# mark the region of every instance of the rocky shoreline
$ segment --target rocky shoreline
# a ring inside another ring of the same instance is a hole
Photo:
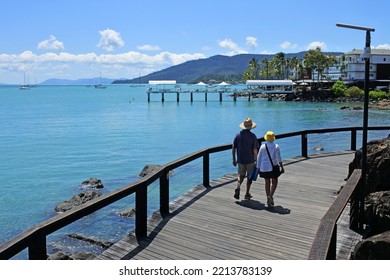
[[[255,98],[262,98],[270,100],[275,100],[295,102],[321,102],[344,103],[356,103],[360,106],[347,107],[341,108],[343,109],[362,110],[363,108],[364,99],[363,96],[359,97],[335,97],[328,91],[307,91],[305,92],[298,92],[291,94],[255,94],[250,97]],[[369,105],[369,109],[378,110],[390,110],[390,99],[386,100],[376,101],[370,100]],[[248,94],[244,93],[243,94],[239,94],[239,96],[244,97],[248,96]]]

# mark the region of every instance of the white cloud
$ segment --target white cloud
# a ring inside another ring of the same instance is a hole
[[[101,36],[98,46],[99,47],[107,51],[113,51],[120,48],[124,46],[125,44],[120,35],[120,33],[115,31],[111,29],[105,29],[107,30],[99,31],[99,32]]]
[[[312,42],[308,45],[306,49],[309,50],[314,50],[318,47],[322,48],[321,49],[321,51],[325,51],[327,48],[326,44],[323,42],[316,41]]]
[[[299,46],[296,44],[294,44],[288,41],[284,41],[284,42],[280,44],[280,48],[283,49],[290,50],[295,49]]]
[[[155,46],[146,44],[147,45],[137,46],[137,49],[145,51],[159,51],[160,49],[160,47],[159,46]]]
[[[49,49],[54,50],[62,50],[64,49],[64,45],[63,42],[59,41],[58,41],[56,37],[52,35],[50,35],[50,38],[46,40],[42,41],[37,45],[37,49],[41,50],[45,50]]]
[[[246,39],[246,45],[250,47],[252,49],[256,49],[258,46],[257,42],[257,38],[251,36],[247,36]]]
[[[374,48],[378,49],[390,49],[390,44],[380,44],[376,47]]]
[[[227,55],[232,56],[238,54],[248,53],[247,51],[243,50],[234,42],[230,39],[223,39],[225,40],[220,40],[218,43],[219,46],[228,50],[230,51],[227,54]]]
[[[134,51],[117,54],[103,54],[99,55],[95,53],[74,54],[66,52],[55,53],[49,52],[42,54],[36,54],[29,50],[19,54],[0,54],[0,72],[7,72],[8,77],[14,76],[17,80],[1,80],[1,82],[19,82],[21,72],[32,72],[39,77],[41,81],[51,77],[62,78],[71,78],[75,79],[82,78],[86,78],[93,73],[98,73],[102,68],[107,70],[108,75],[113,78],[138,76],[141,68],[144,75],[149,73],[163,69],[173,65],[177,65],[187,61],[205,58],[205,55],[201,53],[181,53],[161,52],[154,55],[150,55]],[[7,79],[4,75],[0,79]]]

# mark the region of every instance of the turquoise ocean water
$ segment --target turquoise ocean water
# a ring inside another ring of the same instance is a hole
[[[160,95],[151,95],[151,102],[147,102],[146,87],[130,87],[126,85],[112,85],[104,89],[81,86],[42,86],[26,90],[5,86],[0,87],[0,243],[55,215],[54,207],[59,203],[82,191],[79,186],[86,178],[97,177],[103,181],[105,193],[135,181],[140,171],[148,164],[164,164],[188,154],[207,147],[231,143],[240,123],[247,117],[251,117],[258,125],[253,131],[259,138],[268,130],[274,130],[276,134],[307,129],[362,125],[363,110],[339,110],[343,106],[357,106],[357,104],[333,103],[311,103],[275,101],[241,98],[236,103],[226,94],[220,103],[218,94],[208,94],[208,102],[204,102],[204,93],[194,94],[194,102],[190,102],[189,94],[183,94],[179,103],[176,102],[176,94],[166,94],[162,104]],[[48,239],[53,243],[52,249],[71,250],[75,247],[84,246],[64,238],[67,233],[82,232],[102,240],[115,241],[130,230],[133,221],[129,218],[120,218],[117,213],[133,205],[135,198],[129,198],[79,222],[51,235]],[[171,198],[175,198],[201,182],[201,161],[174,171]],[[349,148],[349,133],[329,133],[309,137],[309,149],[320,145],[324,147],[324,152]],[[212,157],[211,179],[236,170],[231,163],[231,153],[229,151]],[[280,141],[283,159],[299,155],[300,138]],[[389,125],[389,111],[369,111],[369,126]],[[158,195],[157,187],[151,189],[150,213],[155,210]],[[387,136],[387,132],[369,132],[369,140]]]

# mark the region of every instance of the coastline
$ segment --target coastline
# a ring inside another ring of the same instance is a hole
[[[315,91],[317,92],[309,91],[304,92],[299,92],[291,94],[256,94],[252,95],[252,98],[263,98],[271,100],[277,100],[295,102],[321,102],[344,103],[354,103],[363,104],[364,102],[363,96],[361,97],[335,97],[328,91]],[[390,100],[381,100],[377,101],[372,99],[369,103],[369,109],[378,110],[390,110]],[[363,107],[357,106],[355,107],[344,107],[341,109],[349,109],[358,110],[363,109]],[[247,94],[243,94],[242,97],[248,96]]]

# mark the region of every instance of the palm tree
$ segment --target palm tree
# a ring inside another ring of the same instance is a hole
[[[297,78],[300,61],[296,56],[295,56],[290,59],[289,68],[293,71],[294,75],[293,80],[297,80],[299,78]]]
[[[250,61],[248,66],[249,70],[250,71],[252,72],[254,79],[258,79],[259,77],[260,66],[257,58],[253,57]]]
[[[264,77],[266,78],[264,79],[269,79],[270,74],[271,70],[270,72],[270,62],[268,58],[265,58],[260,62],[264,65],[262,70],[261,71],[261,76]]]
[[[280,79],[283,78],[284,74],[286,58],[285,60],[285,54],[282,52],[276,54],[275,55],[272,60],[272,63],[275,69],[275,73],[276,77]]]
[[[245,81],[250,80],[254,80],[255,78],[252,72],[248,70],[244,72],[243,75],[243,80]]]

